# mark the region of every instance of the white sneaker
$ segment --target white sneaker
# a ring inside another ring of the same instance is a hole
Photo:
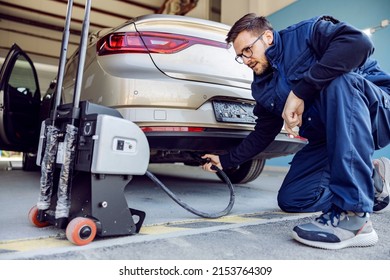
[[[389,205],[390,183],[390,159],[383,157],[373,160],[374,170],[374,181],[375,193],[374,206],[373,208],[374,212],[383,212],[390,209]]]
[[[306,245],[323,249],[340,249],[350,247],[361,247],[372,246],[376,244],[378,240],[378,236],[373,227],[368,213],[356,213],[343,211],[336,209],[332,209],[328,212],[323,214],[312,222],[294,227],[292,235],[294,239]]]

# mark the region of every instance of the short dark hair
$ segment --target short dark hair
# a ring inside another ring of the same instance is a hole
[[[273,30],[272,26],[268,20],[264,17],[262,16],[258,16],[254,13],[248,13],[237,21],[236,22],[232,27],[228,33],[226,38],[226,42],[229,43],[233,42],[237,38],[238,34],[245,30],[251,32],[256,35],[259,35],[266,30]]]

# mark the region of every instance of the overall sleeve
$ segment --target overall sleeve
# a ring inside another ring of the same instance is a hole
[[[254,109],[254,114],[258,117],[256,121],[255,129],[236,147],[226,154],[220,156],[220,160],[221,164],[224,169],[229,168],[233,168],[251,159],[258,154],[264,150],[275,138],[280,131],[283,125],[283,119],[266,111],[258,102]]]
[[[351,71],[363,65],[369,56],[373,53],[374,49],[372,42],[366,34],[348,24],[334,20],[319,19],[315,24],[313,28],[313,32],[310,40],[311,45],[318,57],[317,62],[311,66],[305,74],[303,79],[297,83],[293,90],[296,95],[302,99],[307,100],[313,98],[313,93],[318,92],[329,84],[334,79],[343,74]]]

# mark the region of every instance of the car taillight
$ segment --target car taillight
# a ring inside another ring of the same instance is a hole
[[[144,132],[203,132],[204,130],[204,128],[198,127],[141,127],[141,130]]]
[[[178,52],[185,49],[194,44],[202,44],[222,48],[226,48],[228,47],[226,43],[195,37],[169,33],[151,32],[142,32],[138,33],[134,32],[130,32],[126,33],[115,33],[109,34],[99,40],[97,44],[97,52],[100,56],[119,53],[152,53],[169,54]]]

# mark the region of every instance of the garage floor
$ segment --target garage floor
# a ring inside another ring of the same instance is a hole
[[[2,208],[0,215],[0,260],[29,259],[60,260],[66,259],[115,260],[187,260],[192,259],[223,260],[227,259],[242,260],[276,259],[281,260],[325,260],[336,259],[349,260],[353,259],[366,260],[390,260],[390,236],[389,232],[390,212],[372,216],[373,222],[380,239],[377,245],[369,248],[350,248],[336,251],[314,249],[295,242],[290,235],[293,226],[306,221],[316,214],[289,214],[280,211],[276,203],[277,190],[287,171],[268,167],[259,178],[252,183],[235,186],[236,195],[233,209],[227,216],[217,219],[206,219],[198,217],[180,207],[146,176],[136,176],[127,186],[124,194],[129,206],[146,212],[146,218],[139,234],[133,236],[97,238],[87,246],[75,246],[66,239],[65,232],[52,226],[40,228],[31,225],[27,217],[28,211],[38,201],[40,172],[25,172],[15,165],[11,169],[3,164],[0,173],[0,204]],[[206,212],[220,211],[227,205],[229,198],[228,188],[213,174],[204,172],[199,168],[176,165],[151,165],[148,169],[184,201],[196,209]]]
[[[40,172],[26,172],[21,170],[20,165],[16,162],[11,164],[2,162],[0,174],[0,203],[3,209],[0,213],[0,223],[3,225],[0,232],[0,241],[36,238],[54,236],[63,232],[53,227],[37,228],[29,223],[27,216],[30,208],[36,204],[39,196],[39,188]],[[206,212],[218,212],[224,209],[229,201],[229,189],[213,174],[205,172],[199,168],[179,165],[151,165],[149,170],[184,201],[196,209]],[[196,219],[200,218],[185,210],[177,204],[158,186],[145,176],[135,176],[125,189],[125,194],[129,207],[146,212],[146,218],[143,225],[148,226]],[[285,174],[267,171],[260,180],[267,183],[260,186],[256,182],[236,187],[236,195],[235,204],[230,214],[235,215],[279,210],[276,203],[276,192]]]

